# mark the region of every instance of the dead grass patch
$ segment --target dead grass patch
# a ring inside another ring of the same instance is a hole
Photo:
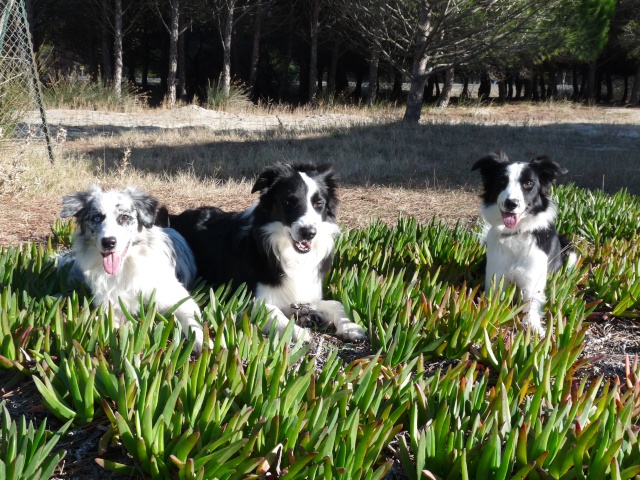
[[[503,148],[513,159],[524,160],[547,153],[570,170],[562,180],[588,188],[603,188],[611,192],[625,187],[635,194],[640,193],[640,159],[636,153],[640,135],[640,109],[596,108],[560,102],[553,104],[515,104],[425,109],[421,125],[409,127],[400,124],[401,109],[386,105],[378,116],[375,109],[325,106],[293,110],[272,106],[257,108],[255,114],[216,112],[191,105],[171,110],[157,109],[130,113],[50,110],[49,122],[61,141],[57,148],[57,163],[52,167],[41,144],[28,145],[20,161],[20,172],[9,191],[0,197],[0,245],[41,239],[58,213],[61,195],[98,183],[106,188],[136,185],[154,194],[174,211],[205,204],[216,205],[229,210],[242,210],[255,199],[249,193],[254,176],[266,165],[276,162],[312,162],[333,164],[340,177],[342,205],[339,219],[346,227],[365,227],[373,217],[393,224],[398,215],[410,215],[427,222],[434,215],[450,221],[462,220],[472,222],[476,214],[479,179],[470,169],[475,160],[490,151]],[[3,160],[3,169],[16,167],[16,155],[8,151]]]

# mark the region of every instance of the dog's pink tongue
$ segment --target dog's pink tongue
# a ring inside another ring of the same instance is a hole
[[[122,261],[122,254],[115,252],[111,252],[107,254],[103,254],[103,264],[105,271],[109,274],[117,274],[120,269]]]
[[[517,224],[519,219],[517,214],[509,212],[502,212],[503,220],[504,225],[508,228],[515,228]]]

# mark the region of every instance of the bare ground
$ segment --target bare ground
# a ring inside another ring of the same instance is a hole
[[[178,129],[195,127],[215,132],[226,131],[228,136],[203,153],[188,148],[183,157],[202,155],[205,161],[214,153],[227,148],[229,159],[214,158],[223,165],[226,160],[231,166],[214,171],[221,175],[255,151],[271,160],[289,160],[284,153],[261,150],[264,133],[274,129],[288,132],[277,149],[288,149],[287,135],[304,134],[310,129],[324,134],[295,154],[317,153],[309,159],[335,161],[347,175],[340,189],[339,223],[345,228],[364,228],[373,218],[394,225],[399,215],[413,216],[421,222],[428,222],[434,217],[470,225],[476,222],[478,208],[477,187],[469,184],[469,161],[497,147],[521,146],[525,154],[548,153],[577,162],[570,180],[587,187],[598,186],[606,181],[615,189],[625,187],[638,194],[639,167],[631,158],[637,160],[637,143],[640,138],[640,110],[576,107],[572,105],[538,106],[520,104],[515,106],[461,108],[430,111],[423,120],[426,126],[469,124],[486,128],[487,139],[476,135],[467,139],[465,131],[437,139],[441,131],[431,132],[436,138],[423,145],[415,137],[423,135],[427,129],[399,133],[393,131],[388,135],[402,138],[389,148],[385,123],[394,120],[394,112],[383,112],[383,120],[358,114],[312,113],[236,114],[210,111],[191,106],[171,111],[164,110],[123,113],[80,111],[48,111],[48,119],[60,144],[56,150],[58,155],[87,157],[102,165],[94,180],[106,186],[118,186],[129,181],[129,173],[173,212],[202,205],[214,205],[227,210],[242,210],[256,199],[251,193],[251,173],[260,169],[254,163],[243,164],[243,173],[229,182],[219,177],[213,182],[208,174],[202,176],[204,188],[165,179],[151,181],[119,164],[119,157],[126,148],[150,149],[150,162],[163,155],[164,141]],[[74,177],[73,166],[60,166],[61,178],[47,179],[56,175],[49,170],[32,177],[14,162],[15,177],[23,175],[28,181],[0,189],[0,246],[46,241],[53,220],[58,218],[61,194],[81,188],[88,176]],[[632,319],[618,319],[595,313],[587,338],[585,356],[594,358],[587,375],[623,376],[626,356],[640,353],[640,324]],[[56,478],[118,478],[95,466],[93,459],[103,426],[98,422],[67,437],[60,446],[69,451]],[[377,163],[369,169],[349,162],[352,152],[363,148],[356,142],[335,147],[332,143],[335,128],[372,126],[377,128],[361,142],[376,145],[355,155],[353,162],[362,162],[362,156],[373,159],[379,149],[392,148],[397,152],[398,164]],[[33,384],[29,381],[6,390],[2,388],[8,377],[0,371],[0,398],[7,400],[12,415],[26,414],[37,420],[44,418]],[[342,358],[347,362],[371,353],[370,347],[344,348],[335,337],[314,333],[314,349],[321,364],[329,348],[340,348]],[[230,132],[259,132],[257,145],[228,145]],[[446,158],[447,154],[465,158],[460,164],[429,163],[431,157]],[[627,168],[620,179],[609,180],[613,163]],[[336,151],[338,162],[326,156],[323,144]],[[395,466],[388,478],[403,478],[402,471]],[[397,456],[392,443],[384,454],[389,458]],[[203,134],[196,130],[185,142],[194,142]],[[124,453],[115,451],[116,460],[127,461]],[[184,160],[172,149],[173,163]],[[418,142],[418,151],[411,151],[406,145]],[[150,170],[141,160],[135,168]],[[37,124],[37,116],[31,115],[26,121]],[[445,368],[441,362],[428,367],[432,369]],[[142,132],[149,137],[134,137],[135,132]],[[123,168],[119,177],[113,171]],[[5,155],[1,165],[8,165]],[[111,170],[104,166],[108,159]],[[493,129],[498,125],[508,129]]]

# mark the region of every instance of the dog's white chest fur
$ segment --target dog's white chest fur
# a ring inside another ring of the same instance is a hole
[[[494,277],[498,283],[502,277],[505,284],[511,283],[515,284],[522,290],[524,295],[528,296],[536,294],[543,295],[547,272],[547,255],[538,247],[534,237],[530,232],[522,232],[516,235],[502,235],[502,228],[491,228],[486,235],[487,253],[487,267],[486,271],[487,287]]]
[[[100,257],[96,255],[78,257],[79,266],[82,270],[87,283],[94,294],[94,303],[103,305],[112,304],[116,311],[121,311],[118,298],[123,301],[130,313],[134,314],[138,312],[139,297],[141,293],[145,301],[152,291],[158,284],[158,279],[170,278],[175,275],[170,264],[159,261],[158,256],[150,256],[147,248],[140,246],[131,246],[130,255],[124,260],[121,273],[114,275],[110,275],[104,272]]]
[[[337,225],[330,223],[321,223],[317,225],[318,233],[313,243],[313,247],[308,253],[300,254],[293,248],[290,235],[287,228],[283,228],[281,224],[273,223],[264,227],[270,238],[270,246],[279,260],[283,275],[280,285],[276,286],[257,284],[255,294],[257,298],[281,309],[288,309],[292,303],[316,303],[322,299],[322,281],[319,270],[322,261],[333,251],[334,237],[339,231]]]

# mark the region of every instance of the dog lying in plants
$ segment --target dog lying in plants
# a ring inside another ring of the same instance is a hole
[[[135,188],[104,191],[94,185],[85,191],[63,196],[61,218],[75,217],[77,226],[74,236],[72,253],[61,258],[58,268],[73,260],[70,276],[82,280],[92,290],[94,305],[111,306],[120,319],[124,317],[119,303],[120,299],[128,312],[135,315],[138,311],[140,293],[146,302],[156,290],[155,300],[159,311],[165,312],[182,300],[187,299],[174,311],[186,337],[192,332],[195,336],[194,353],[201,353],[203,338],[202,329],[197,319],[201,313],[199,308],[186,289],[195,278],[196,267],[192,252],[185,240],[179,233],[171,229],[164,229],[154,225],[158,203],[156,199]]]
[[[214,207],[203,207],[186,211],[178,215],[161,215],[167,222],[162,226],[170,226],[184,236],[194,253],[199,273],[210,285],[217,286],[231,282],[236,286],[245,283],[256,299],[264,301],[271,315],[266,330],[273,328],[282,334],[290,322],[290,318],[301,304],[305,304],[321,322],[335,326],[337,336],[346,341],[358,342],[365,339],[365,329],[348,319],[341,302],[322,299],[322,282],[331,265],[336,235],[340,232],[336,222],[337,207],[336,182],[333,170],[328,166],[277,164],[264,169],[253,186],[252,193],[260,192],[257,204],[242,212],[226,212]],[[309,340],[308,330],[294,325],[293,340]]]

